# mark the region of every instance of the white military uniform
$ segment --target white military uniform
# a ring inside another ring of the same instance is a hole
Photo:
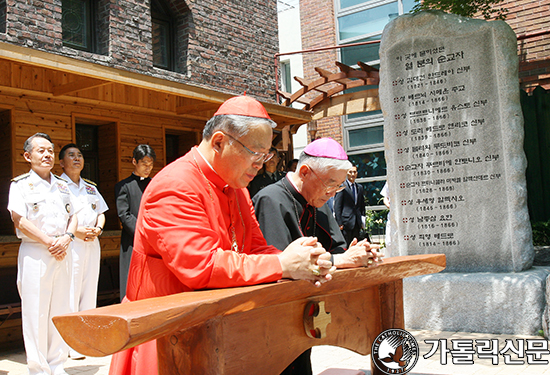
[[[95,308],[96,305],[101,253],[99,239],[97,238],[92,241],[84,241],[76,237],[72,247],[72,270],[71,293],[71,309],[73,312],[82,311]],[[80,178],[78,185],[72,181],[69,176],[64,173],[60,176],[66,181],[73,196],[73,200],[77,212],[78,226],[95,227],[96,225],[98,216],[108,210],[108,206],[95,185],[90,181]]]
[[[56,375],[65,374],[64,363],[67,358],[68,348],[53,324],[52,317],[70,312],[69,297],[71,255],[70,248],[62,261],[57,261],[43,244],[31,239],[18,230],[17,235],[22,241],[18,255],[18,265],[17,286],[21,298],[23,334],[29,374],[41,374]],[[74,211],[68,184],[59,177],[50,173],[50,184],[32,171],[15,178],[10,185],[8,209],[11,213],[15,212],[28,220],[44,233],[51,237],[60,236],[66,232],[69,220]]]

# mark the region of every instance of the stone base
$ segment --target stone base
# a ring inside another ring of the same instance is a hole
[[[505,334],[517,334],[536,335],[543,327],[543,314],[547,305],[545,294],[547,278],[550,274],[550,267],[534,267],[526,271],[515,273],[441,273],[404,279],[404,298],[405,326],[410,329],[417,329]]]

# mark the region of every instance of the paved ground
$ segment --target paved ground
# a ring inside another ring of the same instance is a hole
[[[459,339],[467,340],[483,340],[497,339],[501,350],[508,340],[513,340],[516,348],[523,344],[526,351],[525,361],[533,343],[533,339],[542,340],[540,336],[496,335],[474,333],[427,331],[410,331],[419,343],[420,351],[419,361],[409,374],[418,375],[446,374],[483,375],[550,375],[550,365],[542,364],[505,365],[503,355],[494,356],[498,359],[498,365],[493,365],[490,359],[478,359],[477,353],[473,354],[473,364],[458,365],[453,363],[453,357],[451,353],[447,354],[447,365],[441,365],[441,351],[437,350],[430,358],[424,359],[423,356],[429,353],[433,345],[427,344],[423,340],[446,340],[449,349],[453,349],[452,345]],[[357,371],[349,371],[363,369],[365,373],[370,375],[370,356],[362,356],[345,349],[327,346],[313,347],[312,359],[314,374],[326,373],[322,375],[355,375]],[[66,365],[67,373],[71,375],[108,375],[110,357],[95,358],[89,357],[83,360],[69,360]],[[6,353],[0,353],[0,375],[13,375],[26,374],[25,356],[22,350]],[[550,353],[546,354],[548,349],[547,341],[546,346],[546,353],[543,349],[538,359],[534,353],[531,357],[536,359],[550,361]],[[509,351],[511,360],[518,360],[518,356]],[[471,342],[475,351],[476,341]],[[256,375],[252,373],[242,375]]]

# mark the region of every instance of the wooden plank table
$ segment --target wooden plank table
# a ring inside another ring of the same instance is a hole
[[[302,352],[316,345],[332,345],[346,348],[363,355],[370,354],[372,343],[379,333],[391,328],[404,328],[402,278],[439,272],[445,268],[445,256],[441,254],[393,257],[374,267],[338,270],[331,281],[318,288],[306,281],[289,281],[244,287],[189,292],[110,306],[54,317],[53,321],[66,342],[77,351],[88,356],[105,356],[157,338],[159,374],[205,374],[228,375],[249,373],[278,374]],[[382,373],[371,363],[372,375]],[[310,316],[315,309],[320,310],[318,316]]]

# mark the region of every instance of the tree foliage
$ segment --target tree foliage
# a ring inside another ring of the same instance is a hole
[[[494,8],[494,6],[503,2],[505,0],[414,0],[419,4],[416,4],[412,11],[417,12],[424,10],[440,10],[449,13],[471,18],[480,13],[485,19],[496,19],[505,20],[509,9],[503,8]]]

